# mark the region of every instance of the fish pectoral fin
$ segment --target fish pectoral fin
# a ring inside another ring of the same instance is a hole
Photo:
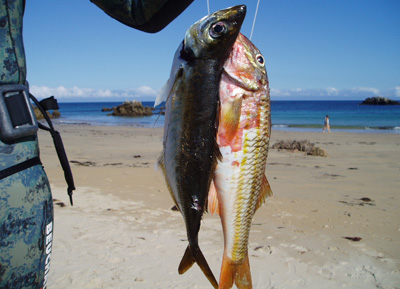
[[[227,141],[230,142],[236,134],[239,124],[241,113],[242,101],[242,97],[240,96],[241,97],[236,97],[233,101],[229,101],[222,105],[221,110],[221,117],[222,121],[221,121],[224,127]]]
[[[214,143],[213,154],[217,160],[222,161],[223,158],[217,141],[215,138]],[[215,167],[211,170],[214,171]],[[216,161],[215,164],[216,166]]]
[[[265,173],[262,180],[261,190],[257,201],[256,210],[263,205],[267,197],[271,197],[273,194],[269,183],[266,176],[265,177]]]
[[[213,155],[220,161],[222,161],[222,156],[219,145],[217,139],[218,131],[220,123],[219,124],[221,112],[221,103],[222,102],[218,101],[217,114],[215,126],[217,129],[217,134],[215,138],[214,137],[214,142]],[[212,171],[214,172],[215,167],[213,167]],[[214,165],[216,166],[216,162]]]
[[[210,282],[215,289],[218,289],[218,284],[210,268],[209,267],[207,262],[199,247],[198,246],[196,247],[188,245],[188,246],[180,263],[178,270],[179,274],[183,274],[184,273],[189,269],[191,268],[195,261],[197,263],[204,274]]]
[[[208,196],[208,212],[211,214],[220,214],[219,205],[216,189],[215,184],[216,183],[212,182],[210,188],[210,190]]]

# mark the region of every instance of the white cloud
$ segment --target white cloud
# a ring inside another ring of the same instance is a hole
[[[290,96],[291,94],[287,90],[283,90],[272,88],[271,87],[270,92],[271,95],[280,97],[281,96]]]
[[[326,90],[327,94],[330,95],[337,95],[339,94],[339,90],[333,87],[328,87]]]
[[[158,91],[148,86],[142,86],[140,87],[136,89],[135,88],[136,93],[140,94],[144,96],[152,96],[157,95]]]
[[[373,94],[373,96],[378,96],[382,93],[377,89],[376,88],[364,87],[357,87],[355,88],[354,88],[349,89],[353,92],[359,94],[357,93]]]
[[[333,100],[338,99],[349,100],[353,99],[360,100],[364,99],[368,97],[378,96],[382,96],[390,98],[400,97],[400,86],[392,88],[383,90],[371,87],[357,87],[346,89],[340,89],[333,87],[329,87],[321,89],[302,89],[298,88],[292,89],[281,89],[271,88],[271,97],[276,100],[283,99],[297,99],[301,100],[306,99],[319,99]]]
[[[154,101],[160,90],[147,86],[142,86],[137,88],[121,90],[82,88],[76,86],[68,88],[63,86],[54,87],[40,86],[30,86],[31,93],[39,99],[45,98],[53,95],[60,101],[120,101],[129,100]],[[323,100],[333,100],[337,99],[348,100],[354,99],[359,100],[374,96],[382,96],[392,98],[400,98],[400,86],[392,88],[383,90],[370,87],[357,87],[346,89],[339,89],[334,87],[330,87],[319,89],[306,89],[302,88],[286,89],[271,88],[271,96],[273,100],[285,99],[300,100],[310,100],[314,99]]]
[[[118,101],[121,100],[140,100],[147,99],[151,101],[155,99],[158,91],[148,86],[142,86],[138,88],[123,90],[98,89],[88,88],[81,88],[76,86],[69,88],[62,86],[55,87],[39,86],[31,86],[30,89],[31,93],[39,99],[45,98],[50,96],[54,96],[60,101],[64,100],[89,101],[114,100]]]
[[[392,90],[394,90],[394,94],[396,97],[400,97],[400,85],[399,87],[396,87]]]

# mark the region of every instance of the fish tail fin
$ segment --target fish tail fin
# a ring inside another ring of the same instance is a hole
[[[219,289],[229,289],[233,286],[235,278],[237,267],[237,265],[230,262],[229,258],[224,253],[223,257],[221,269],[219,284]]]
[[[238,289],[252,289],[252,282],[250,270],[249,259],[247,253],[243,264],[233,264],[224,253],[221,271],[220,279],[219,284],[219,289],[228,289],[232,288],[234,283],[235,283]]]
[[[199,247],[197,245],[196,247],[188,245],[188,246],[180,263],[178,270],[179,274],[183,274],[184,273],[189,269],[191,268],[195,261],[197,263],[204,274],[210,282],[214,288],[218,289],[218,284],[205,258]]]
[[[187,270],[191,268],[195,261],[195,260],[192,255],[190,248],[190,246],[188,245],[183,256],[178,268],[179,275],[180,274],[184,274]]]
[[[246,254],[245,262],[237,266],[237,268],[235,278],[235,283],[238,289],[251,289],[252,287],[252,281],[250,267],[248,254]]]

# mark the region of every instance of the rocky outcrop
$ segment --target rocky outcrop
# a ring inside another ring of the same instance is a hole
[[[40,110],[35,106],[33,106],[34,113],[37,120],[41,120],[45,118],[44,117]],[[54,119],[59,118],[61,114],[60,113],[58,110],[54,110],[51,114],[49,111],[46,112],[50,119]]]
[[[400,103],[396,101],[383,97],[372,97],[364,100],[360,105],[400,105]]]
[[[136,117],[139,116],[148,116],[153,115],[153,112],[154,108],[148,107],[144,107],[142,103],[139,101],[133,100],[135,101],[126,101],[122,104],[118,106],[111,109],[103,108],[102,111],[112,111],[112,113],[107,115],[120,116]]]
[[[308,150],[307,155],[318,156],[324,157],[328,157],[328,156],[327,152],[319,147],[314,147],[309,151]]]
[[[305,152],[308,154],[306,155],[320,156],[327,157],[328,155],[326,151],[318,147],[315,147],[315,144],[307,140],[303,140],[299,141],[295,140],[282,140],[277,142],[270,148],[275,149],[281,149],[293,151],[300,151]]]
[[[274,149],[282,149],[294,151],[302,151],[307,152],[311,150],[314,146],[314,144],[307,140],[303,140],[299,141],[295,140],[282,140],[277,142],[271,147]]]

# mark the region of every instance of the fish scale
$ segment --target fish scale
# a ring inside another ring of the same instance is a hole
[[[262,204],[266,197],[272,194],[265,173],[270,133],[270,105],[268,80],[262,56],[257,48],[246,38],[241,33],[237,38],[230,55],[224,65],[224,73],[222,77],[220,86],[221,110],[217,140],[223,159],[218,161],[213,180],[214,184],[209,196],[209,211],[220,213],[224,236],[224,254],[221,269],[219,288],[232,288],[234,281],[239,289],[252,288],[248,251],[248,242],[252,219],[258,207]]]
[[[255,177],[259,175],[264,166],[263,165],[265,158],[259,158],[260,152],[253,153],[257,150],[261,151],[263,141],[259,129],[255,132],[253,131],[245,134],[244,141],[244,145],[248,150],[244,149],[242,160],[242,165],[240,169],[237,187],[238,187],[238,191],[235,203],[235,208],[232,214],[236,216],[233,227],[235,232],[234,237],[235,241],[232,250],[232,259],[235,263],[241,261],[244,257],[247,247],[247,240],[249,232],[252,214],[253,209],[256,205],[257,195],[252,192],[258,192],[261,187],[261,179],[255,179]],[[249,138],[252,134],[255,137]],[[247,177],[251,175],[251,180]],[[240,161],[240,157],[236,159]]]

